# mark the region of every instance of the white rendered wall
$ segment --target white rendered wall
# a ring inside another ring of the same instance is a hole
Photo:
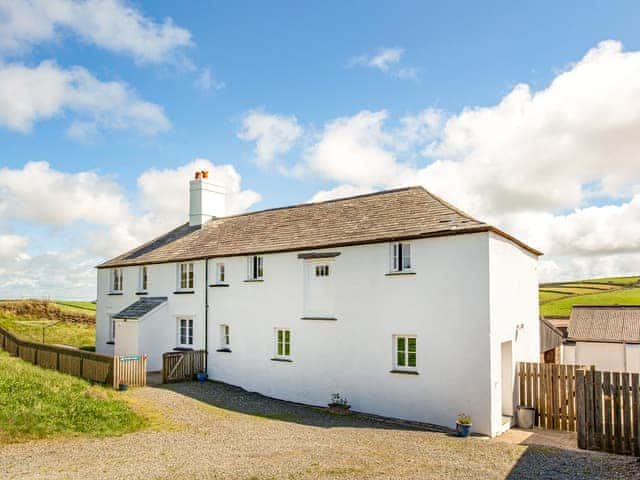
[[[575,357],[575,363],[578,365],[590,366],[595,365],[597,370],[624,372],[624,360],[625,351],[624,344],[591,342],[576,342]]]
[[[562,345],[561,352],[561,363],[569,365],[575,365],[576,363],[575,357],[576,347],[575,345]]]
[[[515,372],[515,363],[520,361],[539,362],[539,322],[537,257],[497,234],[489,234],[490,304],[491,325],[489,334],[490,338],[490,351],[491,371],[490,384],[492,401],[491,412],[492,423],[489,431],[492,436],[500,432],[502,425],[502,407],[503,399],[502,376],[502,357],[501,346],[503,342],[512,341],[512,371]]]
[[[161,368],[161,354],[171,350],[177,346],[177,318],[184,316],[194,318],[194,349],[203,349],[205,344],[204,336],[205,288],[204,268],[205,264],[204,260],[194,261],[194,293],[176,294],[177,280],[177,267],[175,263],[158,264],[148,265],[148,296],[168,296],[168,305],[151,314],[142,323],[140,334],[139,353],[148,355],[148,370],[157,370]],[[134,293],[138,291],[138,266],[123,268],[123,295],[109,295],[110,281],[110,269],[98,269],[98,298],[96,316],[96,352],[114,354],[114,347],[106,343],[109,337],[109,326],[108,315],[117,313],[141,297]]]
[[[298,259],[297,252],[264,255],[264,282],[246,283],[246,259],[240,256],[225,259],[229,288],[210,288],[210,336],[209,373],[212,378],[278,398],[325,406],[332,393],[339,392],[348,398],[354,410],[401,418],[453,426],[458,413],[466,412],[474,417],[474,430],[490,434],[489,335],[488,234],[480,233],[412,241],[412,259],[416,275],[386,276],[389,268],[389,247],[387,243],[325,250],[342,252],[332,264],[336,292],[334,308],[337,321],[303,320],[304,260]],[[418,375],[393,374],[393,334],[418,335]],[[274,354],[274,330],[277,326],[291,329],[292,363],[270,361]],[[232,353],[214,352],[220,341],[220,324],[230,324]],[[222,259],[211,260],[212,266]]]
[[[137,355],[141,353],[139,349],[139,332],[138,328],[139,326],[137,321],[130,321],[116,320],[115,325],[115,335],[116,341],[114,345],[114,355]]]

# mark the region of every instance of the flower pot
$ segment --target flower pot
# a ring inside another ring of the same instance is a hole
[[[456,431],[458,436],[461,437],[466,437],[470,435],[472,424],[461,424],[457,422],[456,423]]]
[[[531,429],[534,427],[535,419],[535,409],[531,407],[521,405],[517,407],[517,423],[518,427],[527,429]]]
[[[204,383],[205,382],[207,378],[207,374],[205,373],[197,373],[195,376],[197,381],[200,383]]]
[[[127,391],[128,389],[128,384],[122,383],[121,382],[118,386],[118,390],[121,391]]]
[[[343,415],[351,413],[350,412],[350,405],[346,404],[340,404],[332,403],[328,405],[328,407],[330,412]]]

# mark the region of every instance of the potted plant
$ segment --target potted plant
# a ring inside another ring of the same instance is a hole
[[[338,393],[334,393],[331,397],[331,401],[328,405],[330,412],[344,415],[349,413],[350,406],[347,399],[343,397]]]
[[[458,415],[456,423],[456,429],[457,435],[461,437],[465,437],[469,436],[471,429],[472,425],[472,421],[470,416],[466,414],[462,413]]]

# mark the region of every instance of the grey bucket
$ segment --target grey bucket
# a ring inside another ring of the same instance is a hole
[[[533,428],[535,420],[535,409],[531,407],[523,406],[517,406],[517,423],[518,427],[523,428],[529,429]]]

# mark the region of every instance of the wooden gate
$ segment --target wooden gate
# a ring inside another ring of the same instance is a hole
[[[113,384],[114,388],[118,388],[120,384],[126,384],[130,386],[146,386],[146,373],[147,355],[129,355],[127,356],[115,356],[113,362]]]
[[[568,431],[576,431],[576,372],[580,367],[572,365],[546,364],[525,362],[518,362],[518,381],[519,405],[535,408],[536,418],[536,425],[541,428]]]
[[[205,371],[206,350],[195,350],[193,351],[177,351],[164,353],[162,357],[163,361],[162,374],[164,383],[183,381],[192,379],[194,375]]]
[[[593,368],[589,369],[577,370],[578,446],[584,449],[605,451],[614,453],[640,456],[640,390],[638,373],[608,372],[597,371]]]

